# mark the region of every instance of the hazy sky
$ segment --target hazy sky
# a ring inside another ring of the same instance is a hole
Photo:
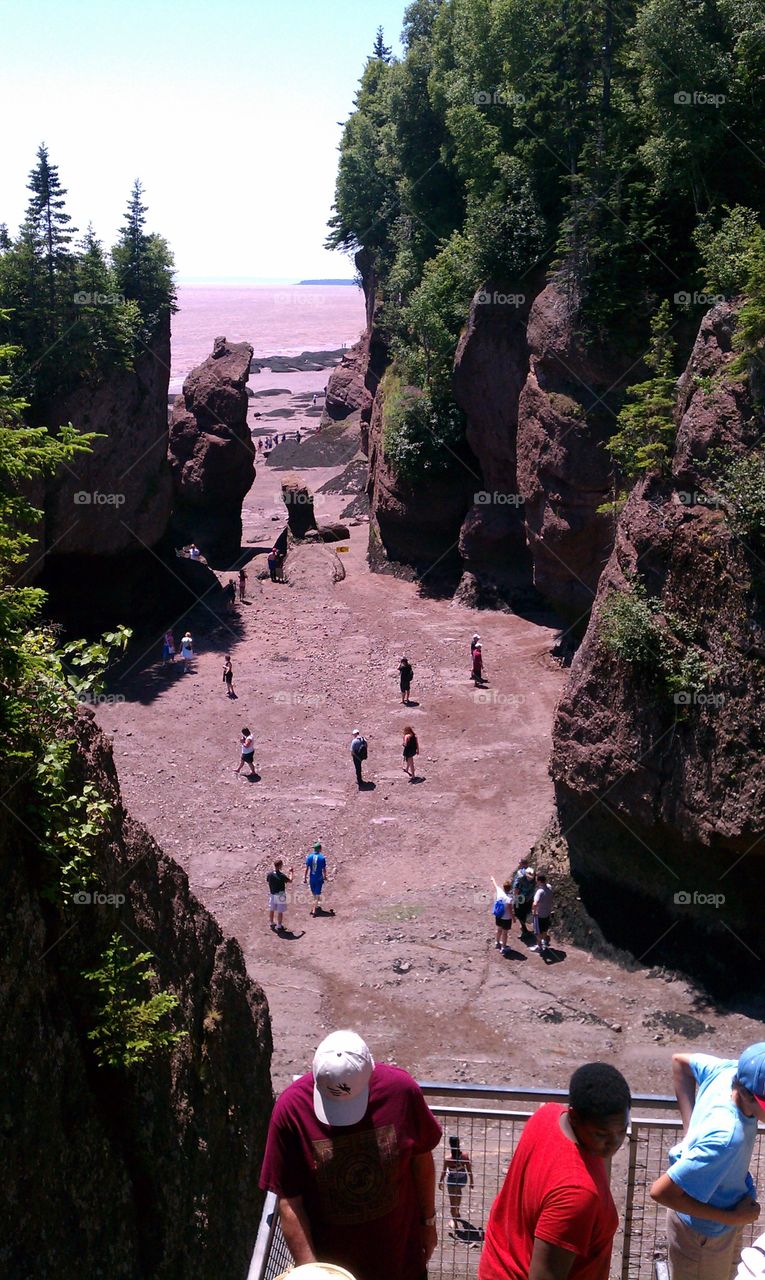
[[[0,218],[15,235],[28,198],[26,184],[39,142],[45,141],[68,194],[67,207],[79,229],[92,220],[98,236],[111,245],[134,178],[141,177],[152,230],[162,233],[173,247],[180,278],[350,276],[350,259],[322,249],[333,198],[339,136],[379,23],[396,51],[406,0],[277,0],[273,1],[211,0],[28,0],[13,6],[6,0],[0,59],[0,117],[4,122],[0,147]]]

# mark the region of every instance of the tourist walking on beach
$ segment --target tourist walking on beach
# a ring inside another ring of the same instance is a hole
[[[174,662],[175,654],[175,644],[172,630],[167,630],[164,636],[162,655],[163,664]]]
[[[406,656],[402,656],[399,665],[399,673],[401,697],[402,704],[409,705],[409,697],[413,675],[413,669]]]
[[[225,658],[223,672],[223,679],[226,689],[227,696],[231,699],[236,698],[233,682],[233,670],[230,655],[226,655]]]
[[[493,908],[493,915],[496,928],[496,934],[495,947],[505,954],[509,953],[509,938],[513,917],[512,894],[512,885],[509,880],[505,880],[501,888],[492,875],[491,880],[495,893],[495,900]]]
[[[474,1181],[471,1158],[461,1150],[459,1137],[452,1135],[449,1139],[450,1154],[445,1156],[438,1185],[439,1189],[443,1188],[445,1182],[450,1205],[450,1225],[452,1232],[456,1232],[458,1223],[463,1221],[460,1215],[463,1191],[469,1180],[470,1187],[474,1187]]]
[[[472,667],[471,676],[476,686],[480,685],[484,683],[483,669],[482,650],[480,643],[475,645],[472,651]]]
[[[533,925],[534,933],[538,943],[530,948],[542,954],[548,954],[550,945],[549,933],[553,904],[553,891],[547,880],[546,873],[541,870],[536,873],[536,887],[532,905]]]
[[[520,923],[520,938],[524,938],[528,931],[527,922],[532,906],[535,889],[535,872],[528,862],[528,858],[524,855],[520,860],[512,882],[513,908],[514,917]]]
[[[480,645],[481,639],[480,634],[474,633],[471,639],[470,645],[470,649],[471,665],[472,661],[474,652],[476,645]]]
[[[578,1068],[570,1079],[568,1104],[544,1103],[525,1123],[500,1192],[491,1209],[478,1270],[478,1280],[608,1280],[613,1242],[619,1219],[609,1185],[609,1161],[626,1139],[631,1101],[629,1086],[623,1076],[610,1064],[588,1063]]]
[[[267,559],[267,564],[271,581],[275,583],[278,581],[278,553],[275,547],[269,553]]]
[[[224,594],[231,610],[235,610],[236,596],[237,592],[235,579],[231,578],[224,589]]]
[[[362,769],[362,763],[367,759],[368,753],[368,749],[366,740],[361,733],[359,729],[354,729],[350,748],[353,762],[356,774],[357,785],[360,790],[363,786]]]
[[[322,850],[321,842],[314,843],[312,852],[306,858],[304,877],[304,883],[310,883],[310,890],[313,897],[313,903],[310,915],[314,918],[321,909],[321,897],[324,885],[329,878],[327,870],[326,858]]]
[[[286,874],[283,870],[283,861],[280,857],[274,860],[273,869],[266,877],[269,891],[269,918],[270,928],[280,932],[284,931],[283,919],[287,904],[286,885],[292,882],[294,873],[292,867]]]
[[[247,576],[245,569],[241,567],[238,574],[239,582],[239,599],[241,603],[245,600],[245,596]]]
[[[650,1188],[651,1199],[667,1209],[668,1260],[671,1280],[729,1280],[739,1256],[742,1227],[756,1221],[760,1212],[750,1168],[759,1122],[765,1122],[765,1042],[758,1042],[745,1049],[737,1061],[703,1054],[674,1054],[672,1060],[673,1081],[685,1135],[669,1152],[669,1168]]]
[[[404,770],[408,773],[410,780],[414,780],[415,776],[415,757],[419,752],[419,746],[416,734],[412,726],[405,726],[403,733],[403,748]]]
[[[193,660],[193,640],[188,628],[181,640],[181,656],[184,662],[184,672],[188,671],[190,662]]]
[[[240,746],[240,761],[238,767],[234,770],[235,774],[239,774],[244,765],[249,766],[250,776],[255,776],[256,773],[253,762],[254,756],[254,739],[248,727],[243,727],[241,731]]]

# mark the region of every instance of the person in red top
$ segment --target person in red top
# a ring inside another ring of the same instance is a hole
[[[630,1088],[621,1073],[606,1063],[589,1063],[576,1069],[569,1084],[569,1105],[545,1104],[527,1121],[500,1192],[490,1211],[478,1273],[481,1280],[608,1280],[613,1239],[619,1222],[609,1185],[610,1159],[626,1138],[631,1102]]]
[[[259,1186],[277,1193],[283,1234],[296,1265],[321,1261],[344,1267],[359,1280],[426,1280],[427,1263],[437,1244],[433,1150],[441,1139],[441,1128],[429,1110],[419,1086],[407,1072],[386,1064],[375,1064],[366,1043],[353,1031],[337,1031],[324,1039],[315,1053],[312,1072],[291,1083],[276,1102],[269,1128]]]

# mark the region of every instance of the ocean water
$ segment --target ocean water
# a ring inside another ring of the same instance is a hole
[[[305,350],[330,350],[355,343],[364,326],[365,314],[363,292],[354,286],[236,286],[185,285],[178,288],[178,312],[172,317],[172,331],[170,392],[179,392],[186,374],[211,353],[215,336],[223,335],[232,341],[250,341],[256,357],[274,354],[295,355]]]

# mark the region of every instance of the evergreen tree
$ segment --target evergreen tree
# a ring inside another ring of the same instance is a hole
[[[7,224],[3,223],[0,226],[0,253],[4,252],[11,248],[12,244],[12,240],[8,231]]]
[[[132,187],[124,222],[111,255],[115,279],[119,291],[125,299],[136,303],[142,319],[141,341],[148,344],[155,335],[164,317],[175,308],[174,267],[172,253],[163,237],[146,232],[147,207],[142,201],[143,187],[137,178]]]
[[[50,164],[46,144],[41,144],[37,152],[37,164],[29,176],[28,189],[31,193],[27,209],[25,225],[43,264],[46,278],[47,302],[52,331],[58,333],[59,308],[62,280],[67,276],[71,261],[69,245],[76,228],[70,226],[71,218],[64,210],[66,191],[61,185],[57,166]]]
[[[377,30],[373,48],[373,57],[387,64],[392,61],[392,48],[384,44],[384,34],[383,27],[379,26]]]

